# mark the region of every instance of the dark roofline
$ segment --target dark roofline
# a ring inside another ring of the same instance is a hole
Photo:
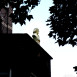
[[[35,42],[35,40],[32,39],[31,36],[28,35],[27,33],[24,33],[24,34],[18,34],[17,32],[16,34],[2,34],[0,35],[1,38],[0,38],[0,41],[3,41],[5,43],[5,47],[6,45],[9,46],[11,48],[13,47],[14,44],[14,48],[15,48],[20,51],[20,50],[23,50],[23,49],[26,50],[27,49],[28,51],[32,51],[32,52],[27,52],[26,57],[28,53],[29,56],[31,56],[31,54],[34,54],[34,55],[32,55],[32,57],[34,57],[37,56],[38,54],[40,54],[40,58],[47,60],[47,59],[49,60],[54,58],[51,57],[39,44]],[[26,48],[26,46],[29,46]],[[28,47],[31,47],[31,48],[28,48]],[[14,49],[11,50],[14,51]],[[20,50],[18,48],[20,48]],[[29,53],[31,53],[30,55]],[[3,45],[0,45],[3,46]],[[2,44],[2,43],[1,44]],[[8,44],[8,45],[7,44]],[[8,48],[7,48],[8,49]],[[26,49],[25,49],[26,48]],[[10,50],[10,49],[9,49]],[[20,54],[20,53],[19,53]],[[23,54],[22,55],[23,55]]]
[[[45,51],[46,52],[41,52],[47,55],[45,56],[48,56],[49,59],[53,59],[43,48],[37,43],[34,41],[30,35],[26,33],[26,35],[28,35],[39,47],[43,50],[41,51]]]

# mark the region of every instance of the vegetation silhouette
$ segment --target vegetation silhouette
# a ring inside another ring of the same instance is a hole
[[[74,66],[73,68],[77,75],[77,66]]]
[[[71,44],[72,46],[76,46],[77,44],[77,10],[76,12],[77,6],[77,0],[53,0],[53,4],[55,4],[49,8],[50,14],[51,14],[49,18],[50,19],[47,19],[46,23],[47,21],[47,26],[50,26],[51,32],[50,30],[49,36],[54,38],[56,41],[57,44],[58,42],[59,46],[63,46],[67,44]]]
[[[7,9],[6,8],[6,7],[8,4],[13,8],[13,12],[14,13],[10,14],[11,19],[12,17],[12,22],[16,23],[15,24],[19,22],[21,25],[26,24],[25,20],[29,20],[29,21],[34,17],[31,15],[29,15],[29,12],[37,6],[38,6],[38,5],[40,2],[40,0],[1,0],[0,3],[0,10],[3,8]],[[1,24],[1,20],[0,22]]]

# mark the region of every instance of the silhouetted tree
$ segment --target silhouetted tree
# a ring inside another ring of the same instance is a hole
[[[49,25],[51,29],[50,34],[49,32],[49,36],[54,38],[56,41],[56,43],[58,43],[60,47],[61,45],[64,46],[66,44],[71,44],[73,46],[77,45],[77,10],[76,12],[77,8],[77,0],[53,0],[54,6],[51,6],[49,10],[51,15],[47,21],[49,23],[46,25]]]
[[[12,17],[12,21],[16,24],[18,21],[21,25],[25,24],[25,20],[28,19],[30,21],[33,17],[33,16],[28,14],[31,10],[35,8],[36,5],[37,7],[40,2],[40,0],[0,0],[0,11],[2,8],[6,8],[6,7],[8,4],[14,9],[12,14],[9,16]]]
[[[75,70],[74,70],[76,73],[77,75],[77,66],[73,67]]]

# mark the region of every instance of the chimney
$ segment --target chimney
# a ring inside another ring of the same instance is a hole
[[[5,34],[12,34],[12,18],[8,16],[13,12],[13,11],[12,7],[8,4],[9,5],[5,6],[7,8],[2,8],[0,11],[0,16],[2,20],[2,22],[0,26],[1,26],[1,31],[0,29],[1,32],[0,33]]]

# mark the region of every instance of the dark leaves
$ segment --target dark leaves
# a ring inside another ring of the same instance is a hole
[[[28,15],[27,18],[29,21],[34,18],[33,17],[32,15]]]
[[[19,22],[21,25],[25,24],[26,22],[25,23],[26,19],[30,21],[33,17],[32,15],[29,15],[29,12],[37,6],[38,6],[38,5],[40,1],[41,0],[25,0],[27,1],[21,0],[1,0],[0,3],[0,9],[5,8],[5,5],[9,4],[13,9],[16,9],[12,11],[14,12],[11,14],[10,15],[11,19],[12,17],[12,22],[16,23],[15,24]]]
[[[73,67],[75,70],[76,72],[77,70],[77,66]]]
[[[73,46],[77,45],[77,40],[72,40],[73,39],[75,35],[76,37],[76,39],[77,39],[77,31],[76,33],[77,29],[77,11],[76,13],[77,5],[77,1],[75,0],[70,0],[72,1],[66,0],[58,0],[60,1],[54,0],[54,6],[50,7],[49,12],[50,10],[51,15],[49,19],[48,18],[47,22],[50,22],[46,24],[49,25],[51,29],[50,34],[49,32],[49,36],[54,38],[57,42],[55,42],[59,44],[60,47],[61,45],[64,46],[66,44],[71,44]]]

